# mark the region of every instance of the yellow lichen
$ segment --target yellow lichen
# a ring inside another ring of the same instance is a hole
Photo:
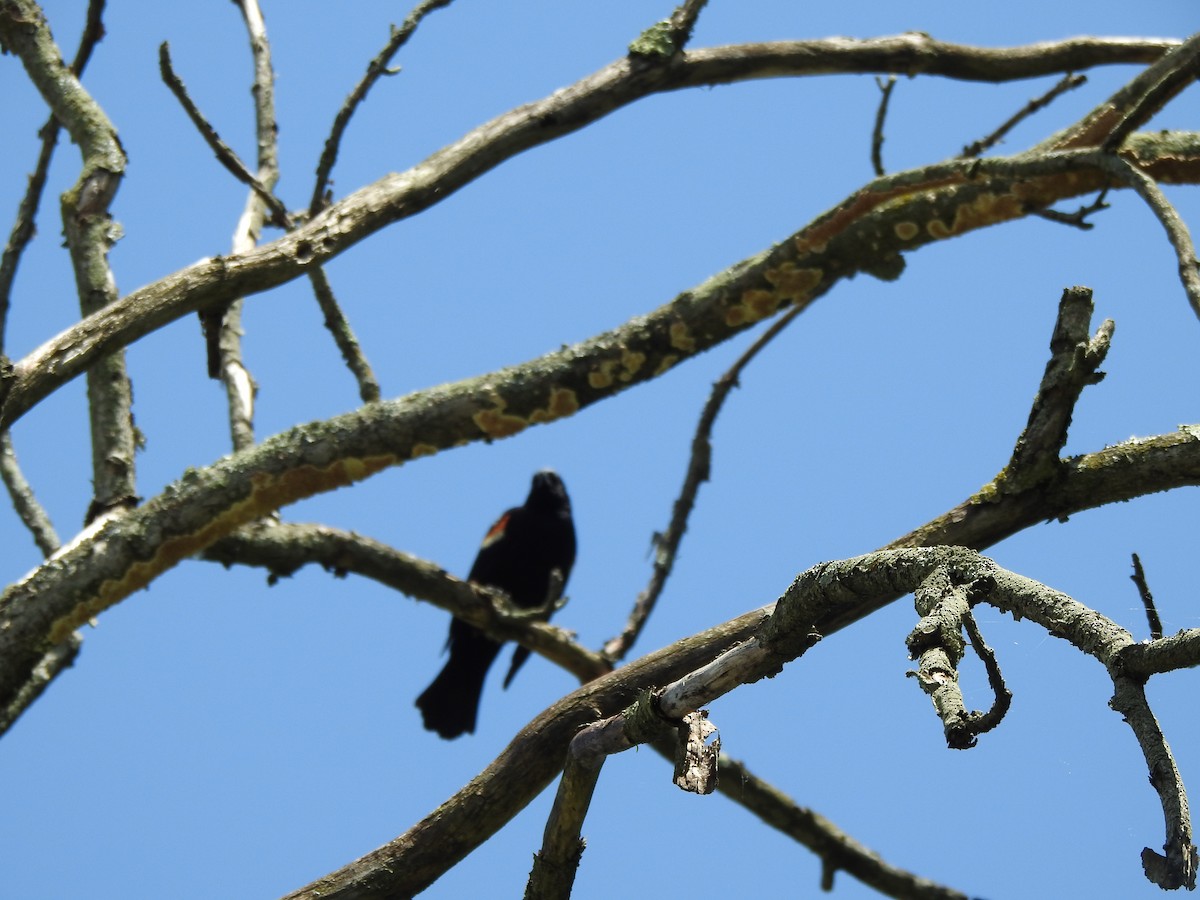
[[[804,255],[812,253],[820,253],[824,252],[827,246],[827,241],[815,240],[811,241],[807,239],[802,235],[796,235],[793,241],[793,244],[798,253]]]
[[[588,373],[588,382],[591,387],[597,389],[601,389],[609,387],[613,382],[613,370],[617,363],[610,359],[599,362],[599,366]]]
[[[1023,213],[1022,201],[1009,194],[983,193],[973,199],[958,206],[952,224],[948,225],[940,219],[933,219],[926,226],[927,232],[936,239],[943,239],[968,231],[1018,217]]]
[[[517,434],[526,428],[528,424],[525,420],[517,416],[506,414],[503,410],[505,404],[501,403],[497,408],[480,411],[473,416],[473,420],[482,432],[490,438],[504,438]]]
[[[671,324],[669,332],[670,345],[674,348],[689,354],[695,352],[695,340],[691,335],[687,325],[683,322],[677,321]]]
[[[954,231],[940,219],[933,219],[926,224],[926,230],[930,236],[936,239],[944,239],[953,236]]]
[[[774,297],[768,302],[754,309],[760,313],[759,318],[763,318],[774,313],[782,301],[794,302],[806,298],[821,281],[823,277],[823,270],[818,268],[801,268],[790,262],[785,262],[776,268],[768,269],[765,273],[765,278],[775,286]]]
[[[898,222],[894,227],[894,231],[897,237],[901,240],[908,241],[914,239],[919,232],[919,226],[915,223],[910,221]]]
[[[628,382],[640,369],[646,360],[646,356],[643,352],[626,350],[623,350],[621,361],[624,369],[619,376],[622,381]]]
[[[480,411],[472,417],[476,424],[489,438],[496,439],[513,436],[532,424],[546,423],[575,413],[580,407],[576,393],[573,390],[552,386],[546,407],[532,410],[527,419],[506,412],[507,402],[497,396],[494,401],[496,405],[492,409]]]
[[[545,423],[574,414],[580,407],[576,393],[572,390],[558,387],[552,387],[547,408],[534,410],[530,417],[530,423]]]

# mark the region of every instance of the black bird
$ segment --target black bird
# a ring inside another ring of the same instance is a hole
[[[547,605],[553,589],[563,590],[576,556],[576,540],[569,498],[561,478],[552,470],[543,470],[533,476],[531,489],[524,505],[506,511],[487,532],[468,577],[470,582],[504,591],[516,608],[534,608]],[[426,728],[447,739],[474,732],[480,698],[486,675],[502,645],[471,625],[456,618],[451,622],[447,644],[449,659],[443,669],[416,701]],[[530,653],[526,648],[518,646],[503,684],[506,689]]]

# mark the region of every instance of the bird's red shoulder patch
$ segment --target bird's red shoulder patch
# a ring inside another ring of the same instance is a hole
[[[504,536],[510,517],[510,513],[505,513],[490,527],[481,544],[481,549],[488,547]]]

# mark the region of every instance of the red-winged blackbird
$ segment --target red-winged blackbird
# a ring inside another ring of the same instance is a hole
[[[514,607],[531,608],[548,605],[552,589],[564,587],[576,555],[576,541],[569,499],[562,481],[556,473],[547,469],[534,475],[530,492],[523,506],[507,510],[487,532],[468,577],[469,581],[506,592]],[[416,701],[426,728],[447,739],[474,732],[480,698],[486,675],[502,646],[476,628],[456,618],[451,622],[447,644],[450,656],[442,671]],[[506,689],[530,652],[518,645],[503,685]]]

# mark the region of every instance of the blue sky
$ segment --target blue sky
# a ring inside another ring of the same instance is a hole
[[[78,661],[0,742],[0,866],[12,897],[273,897],[298,887],[399,834],[481,770],[523,724],[573,686],[569,676],[534,658],[508,692],[489,682],[476,735],[447,744],[423,730],[412,700],[440,668],[446,613],[363,581],[306,570],[268,590],[263,573],[188,562],[98,619]],[[678,565],[637,651],[647,652],[776,598],[810,564],[871,551],[958,503],[1002,468],[1027,417],[1063,286],[1092,286],[1098,317],[1117,321],[1105,382],[1084,392],[1067,449],[1075,454],[1196,421],[1198,324],[1176,279],[1174,259],[1158,224],[1134,196],[1123,191],[1089,234],[1032,219],[921,249],[898,282],[845,281],[791,326],[745,375],[716,426],[713,481],[703,489]],[[870,75],[771,81],[655,97],[512,161],[415,219],[400,223],[335,260],[328,273],[388,397],[523,361],[617,325],[788,235],[870,179],[869,134],[879,93]],[[928,701],[905,675],[912,605],[906,601],[829,640],[777,678],[739,690],[711,706],[726,751],[896,864],[979,897],[1158,897],[1140,874],[1139,850],[1162,845],[1162,819],[1132,735],[1106,704],[1112,686],[1099,665],[1029,624],[978,611],[1016,697],[1008,720],[970,752],[947,751]],[[707,389],[753,338],[747,334],[638,389],[511,440],[447,452],[284,510],[286,519],[349,527],[464,574],[491,519],[524,498],[531,472],[548,464],[561,471],[574,502],[581,551],[559,622],[595,648],[617,632],[648,575],[650,534],[665,527]],[[85,82],[117,125],[131,163],[113,211],[126,233],[111,257],[122,294],[228,247],[245,192],[215,163],[157,76],[157,45],[169,40],[177,69],[226,139],[251,159],[250,65],[240,18],[232,4],[115,3]],[[335,175],[336,196],[412,164],[486,119],[578,79],[617,57],[669,4],[564,0],[494,5],[462,0],[430,18],[352,122]],[[588,820],[577,898],[604,898],[633,873],[640,897],[704,878],[711,892],[817,893],[817,860],[722,797],[684,796],[652,751],[616,756],[605,767]],[[1185,37],[1195,26],[1191,3],[822,4],[712,0],[692,44],[924,31],[940,39],[994,46],[1093,34]],[[1145,637],[1128,554],[1140,553],[1168,632],[1200,625],[1191,576],[1195,491],[1183,490],[1038,526],[989,551],[1002,565],[1067,592]],[[381,2],[265,3],[277,74],[284,201],[302,206],[332,115],[406,7]],[[129,348],[138,424],[149,440],[138,466],[143,497],[229,451],[222,391],[206,378],[199,329],[190,316]],[[354,408],[358,395],[300,282],[247,302],[245,359],[259,384],[258,435]],[[1053,80],[992,86],[923,78],[897,84],[884,152],[889,170],[936,162],[989,131]],[[90,466],[82,381],[64,387],[13,429],[23,467],[64,540],[78,528],[89,500]],[[15,359],[76,320],[78,309],[60,239],[56,197],[77,177],[78,155],[60,146],[39,229],[16,284],[5,349]],[[550,805],[547,793],[425,895],[440,898],[519,896]],[[0,60],[6,122],[0,213],[13,214],[45,115],[13,56]],[[1186,779],[1200,784],[1199,673],[1156,678],[1149,693]],[[1015,131],[998,152],[1015,152],[1081,116],[1136,70],[1089,71],[1089,83]],[[0,511],[6,584],[38,564],[38,551],[11,511]],[[44,3],[59,43],[72,53],[86,3]],[[1196,91],[1167,109],[1153,127],[1196,128]],[[963,672],[968,704],[990,702],[980,671]],[[1200,221],[1195,189],[1170,190],[1185,219]],[[876,896],[842,874],[835,897]]]

